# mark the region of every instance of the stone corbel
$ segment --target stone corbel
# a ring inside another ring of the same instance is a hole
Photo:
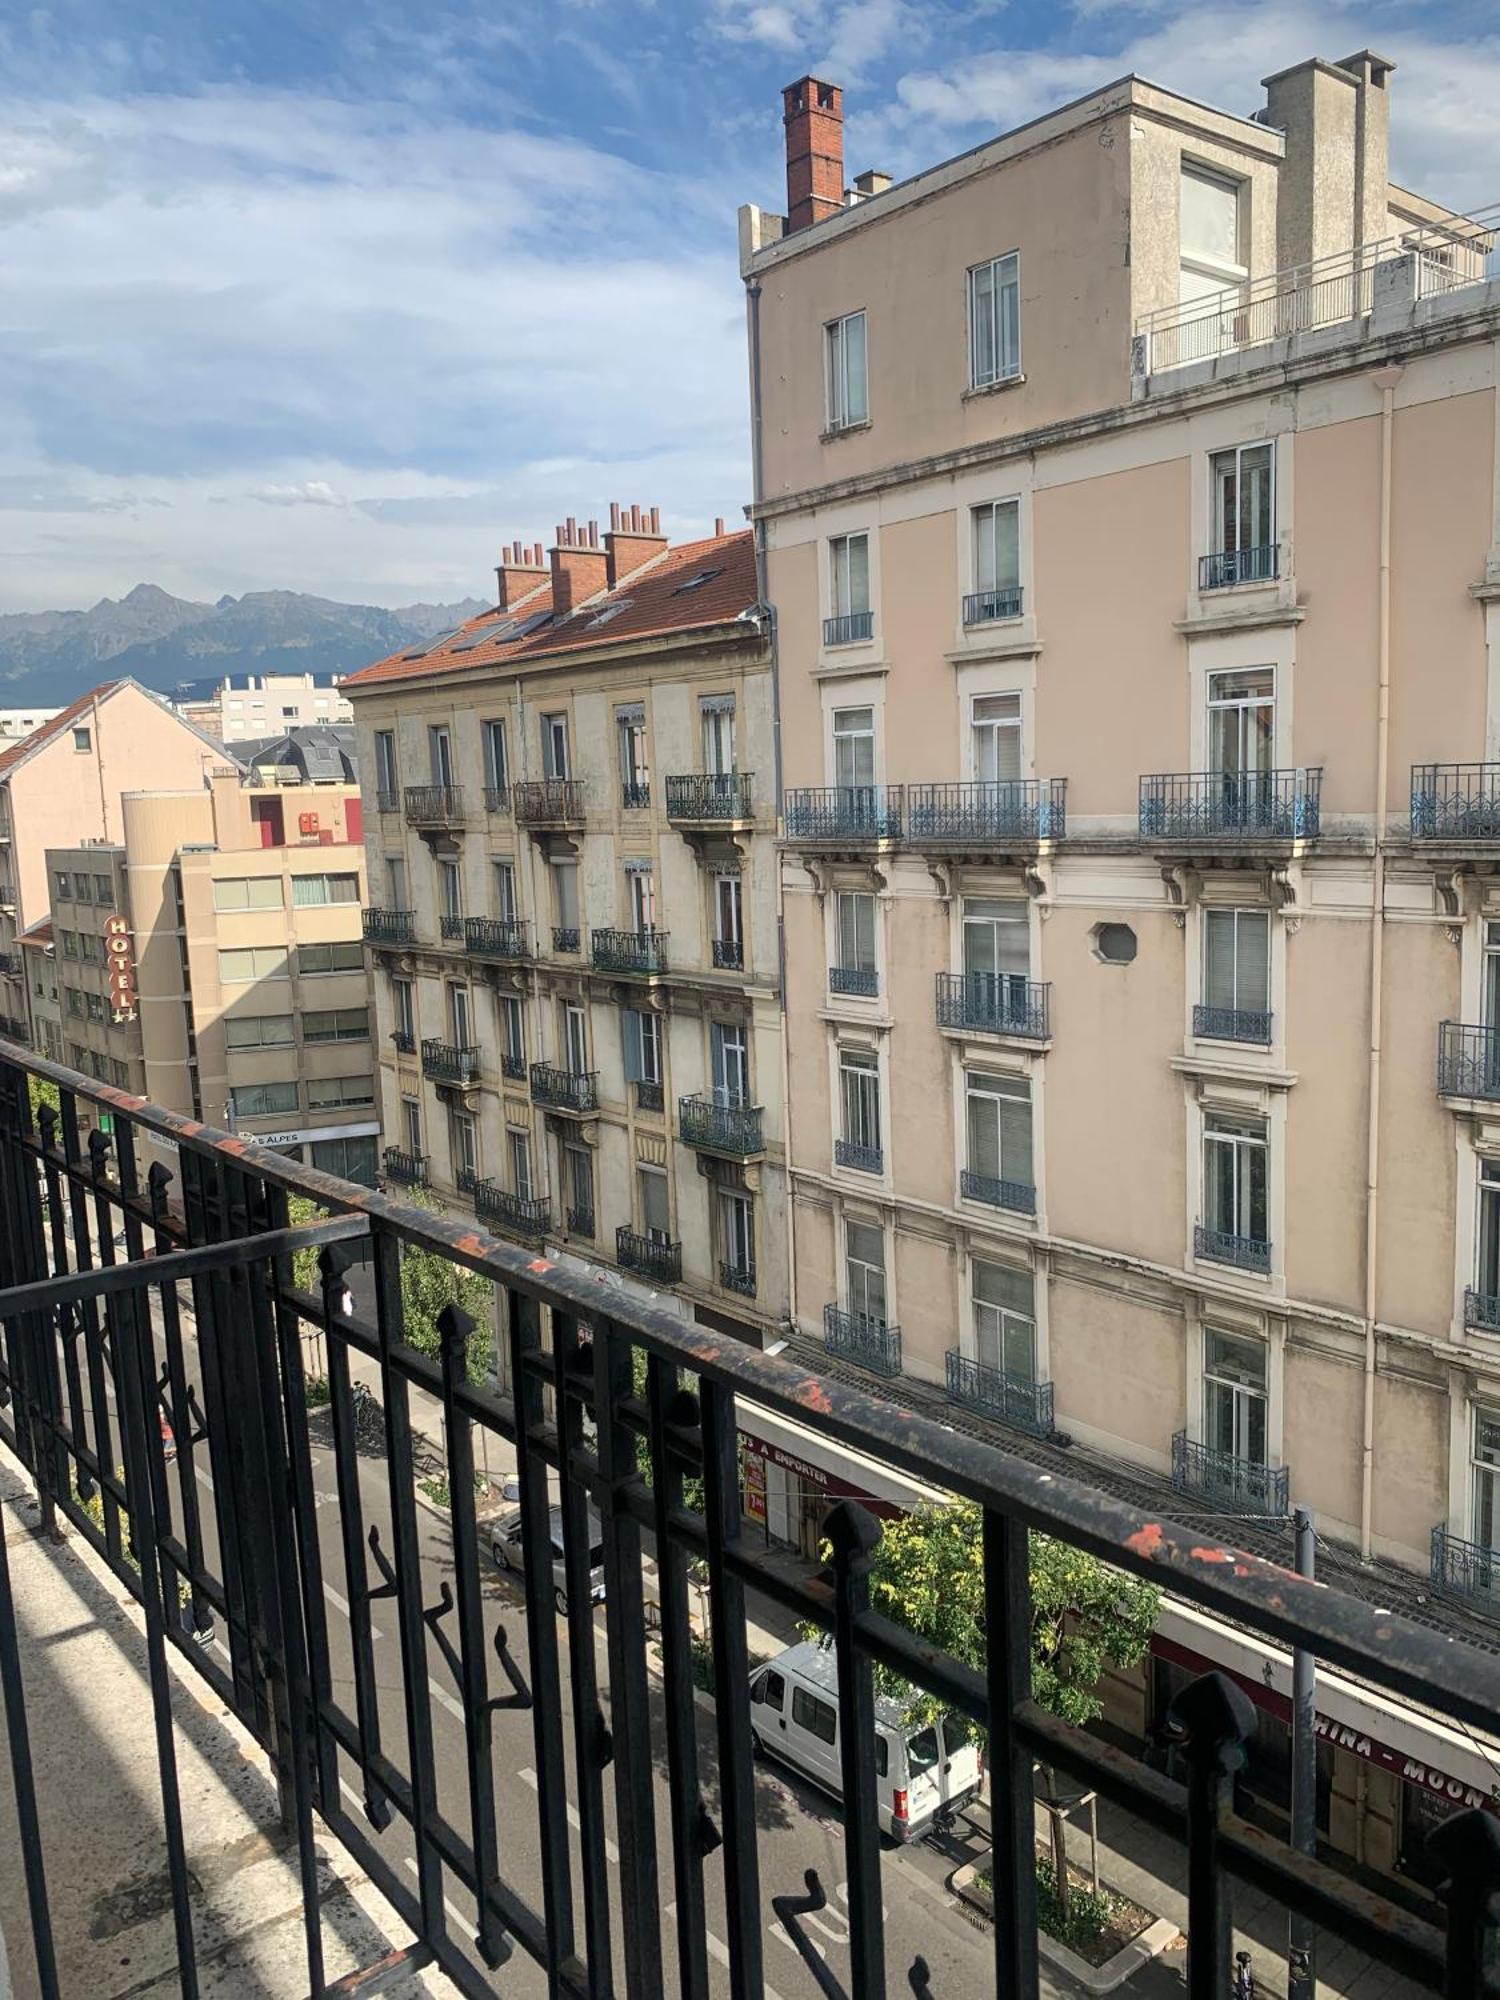
[[[1051,861],[1039,856],[1025,862],[1023,866],[1023,879],[1027,893],[1037,901],[1040,918],[1044,923],[1051,913],[1052,905]]]
[[[1296,860],[1272,865],[1267,869],[1266,890],[1272,909],[1283,918],[1288,936],[1299,931],[1305,905],[1302,895],[1303,875],[1301,863]]]
[[[1468,870],[1461,864],[1449,870],[1439,870],[1434,872],[1434,888],[1441,915],[1461,921],[1468,913],[1468,901],[1467,884],[1470,879]]]
[[[1187,905],[1197,898],[1201,885],[1201,878],[1197,870],[1186,864],[1163,864],[1160,871],[1175,924],[1180,930],[1185,928]]]
[[[930,856],[927,860],[928,871],[937,886],[940,898],[945,906],[951,907],[956,893],[953,866],[951,862],[943,858]]]
[[[828,864],[819,858],[811,856],[802,856],[801,863],[811,880],[814,892],[820,908],[824,905],[830,889],[830,876]]]

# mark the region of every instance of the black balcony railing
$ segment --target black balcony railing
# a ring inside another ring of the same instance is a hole
[[[986,1365],[955,1350],[948,1350],[945,1358],[947,1394],[953,1401],[981,1412],[1008,1426],[1040,1437],[1050,1436],[1055,1429],[1053,1384],[1036,1381],[1030,1377]]]
[[[1463,1601],[1500,1618],[1500,1548],[1473,1542],[1455,1535],[1444,1526],[1436,1526],[1431,1535],[1431,1583],[1441,1595]]]
[[[415,920],[413,911],[375,908],[366,908],[362,914],[363,937],[367,943],[397,947],[409,947],[415,944]]]
[[[670,822],[696,822],[717,823],[750,819],[753,815],[753,773],[730,772],[692,774],[668,776],[665,781],[666,814]]]
[[[971,972],[936,974],[936,1013],[939,1027],[999,1033],[1033,1039],[1047,1039],[1050,1035],[1050,982],[1035,982],[1018,975]]]
[[[509,1234],[531,1241],[539,1241],[551,1231],[551,1208],[548,1198],[527,1196],[500,1187],[488,1178],[474,1182],[472,1193],[476,1216]]]
[[[1269,1045],[1272,1038],[1272,1016],[1270,1012],[1209,1006],[1198,1004],[1193,1009],[1193,1033],[1200,1038]]]
[[[500,1066],[502,1077],[511,1080],[525,1080],[527,1076],[527,1066],[524,1055],[508,1053],[501,1054]]]
[[[669,932],[653,929],[635,931],[610,928],[596,928],[591,931],[592,962],[596,970],[637,975],[661,975],[668,970]]]
[[[1036,1190],[1033,1184],[993,1176],[964,1167],[960,1175],[960,1187],[963,1198],[1021,1214],[1034,1215],[1036,1211]]]
[[[742,1264],[721,1260],[719,1267],[720,1284],[722,1288],[753,1299],[757,1290],[757,1277],[754,1263]]]
[[[896,840],[901,837],[904,807],[904,787],[897,785],[859,785],[789,789],[785,795],[785,826],[788,839],[807,844],[842,843],[860,844]]]
[[[416,1053],[416,1041],[413,1031],[397,1027],[392,1032],[391,1038],[397,1054],[410,1056]]]
[[[267,1758],[301,1857],[302,1991],[326,1991],[325,1945],[345,1948],[314,1841],[366,1876],[387,1902],[391,1959],[433,1965],[470,1997],[533,1982],[576,1999],[626,1988],[644,1995],[714,1991],[710,1937],[731,1990],[876,1994],[887,1951],[871,1699],[876,1657],[987,1741],[997,1973],[968,1982],[976,1997],[1038,1990],[1032,1768],[1042,1760],[1158,1828],[1184,1874],[1195,1994],[1233,1990],[1228,1898],[1235,1879],[1430,1993],[1492,1993],[1497,1861],[1481,1796],[1436,1833],[1432,1879],[1454,1879],[1429,1921],[1237,1817],[1226,1772],[1241,1762],[1255,1715],[1227,1677],[1202,1678],[1177,1697],[1169,1773],[1044,1711],[1030,1698],[1028,1529],[1104,1558],[1265,1648],[1297,1648],[1481,1741],[1500,1729],[1494,1653],[1392,1609],[1386,1583],[1364,1598],[1222,1545],[1195,1488],[1189,1528],[1072,1475],[829,1377],[694,1326],[475,1228],[334,1178],[155,1106],[125,1106],[75,1074],[8,1051],[0,1063],[0,1436],[39,1516],[38,1545],[66,1574],[84,1541],[139,1607],[138,1639],[157,1710],[136,1738],[166,1833],[158,1887],[185,1993],[216,1943],[182,1842],[178,1758],[204,1745],[197,1706],[168,1700],[174,1662]],[[882,1525],[848,1498],[828,1511],[824,1563],[795,1568],[742,1519],[736,1412],[748,1404],[825,1431],[882,1474],[957,1494],[976,1507],[988,1650],[963,1662],[869,1609],[869,1554]],[[753,1759],[747,1619],[762,1596],[832,1636],[846,1797],[837,1862],[850,1958],[822,1955],[799,1921],[827,1892],[767,1826]],[[0,1561],[0,1662],[8,1724],[10,1841],[30,1892],[11,1912],[43,1993],[102,1992],[118,1981],[119,1938],[73,1931],[62,1971],[49,1912],[48,1880],[87,1865],[35,1773],[108,1750],[33,1694],[49,1671]],[[415,1245],[491,1282],[506,1355],[498,1380],[469,1382],[473,1321],[447,1305],[435,1357],[397,1338],[404,1246]],[[525,1555],[500,1632],[473,1472],[497,1456],[517,1466]],[[1433,1582],[1487,1610],[1495,1556],[1438,1530]],[[711,1713],[695,1695],[688,1565],[703,1566],[718,1702]],[[831,1311],[832,1352],[899,1368],[895,1330]],[[452,1499],[443,1533],[424,1527],[415,1499],[419,1425]],[[329,1401],[311,1417],[300,1325],[318,1330]],[[766,1964],[771,1898],[805,1973]],[[356,1257],[369,1280],[353,1317],[342,1314],[337,1279]],[[925,1965],[901,1958],[887,1987],[937,1994]],[[323,1285],[293,1289],[294,1251],[323,1253]],[[597,1619],[608,1637],[608,1738],[602,1735]],[[735,1919],[708,1932],[707,1897],[723,1884]],[[643,1534],[650,1531],[656,1630],[646,1629]],[[30,1102],[32,1074],[61,1092],[61,1112]],[[119,1233],[125,1249],[101,1266],[89,1246]],[[491,1776],[524,1765],[536,1781],[501,1789]],[[72,1236],[55,1219],[82,1210],[99,1224]],[[594,1547],[603,1540],[603,1605],[593,1602]],[[74,1136],[107,1109],[115,1131]],[[317,1218],[287,1226],[292,1196]],[[143,1170],[148,1140],[173,1161]]]
[[[421,1045],[422,1072],[435,1080],[469,1085],[478,1080],[480,1050],[476,1045],[454,1045],[435,1039],[424,1039]]]
[[[585,816],[585,786],[582,780],[551,778],[515,783],[511,789],[512,812],[517,823],[524,826],[562,826],[582,823]]]
[[[19,953],[8,953],[0,952],[0,975],[14,979],[22,978],[24,970],[23,959]]]
[[[697,1151],[747,1158],[764,1152],[763,1113],[760,1106],[720,1103],[710,1096],[686,1095],[679,1099],[679,1124],[682,1142]]]
[[[621,1268],[632,1271],[659,1284],[675,1284],[681,1281],[681,1243],[638,1233],[621,1224],[616,1230],[616,1259]]]
[[[658,1113],[664,1111],[664,1086],[660,1080],[637,1078],[634,1084],[635,1101],[638,1109]]]
[[[1466,1327],[1490,1333],[1500,1333],[1500,1295],[1484,1292],[1471,1287],[1465,1291],[1464,1310],[1464,1320]]]
[[[527,920],[472,917],[465,919],[463,932],[466,951],[472,956],[508,960],[525,960],[531,956],[530,925]]]
[[[1410,816],[1411,835],[1414,840],[1500,841],[1500,764],[1429,764],[1412,766]]]
[[[900,1327],[865,1313],[848,1311],[830,1303],[824,1307],[824,1345],[827,1352],[883,1376],[895,1376],[903,1370]]]
[[[1481,1025],[1445,1021],[1439,1024],[1437,1071],[1437,1089],[1442,1095],[1479,1099],[1500,1100],[1500,1029]]]
[[[412,825],[451,828],[462,824],[465,814],[464,792],[461,787],[441,783],[407,787],[404,794],[405,818]]]
[[[651,801],[650,781],[642,780],[622,782],[621,791],[621,808],[629,811],[649,809]]]
[[[568,1234],[591,1239],[595,1236],[595,1213],[592,1207],[573,1204],[566,1209],[566,1229]]]
[[[385,1149],[382,1156],[385,1179],[404,1185],[426,1186],[428,1178],[428,1159],[425,1154],[391,1147]]]
[[[509,786],[488,785],[484,787],[485,810],[488,815],[497,816],[506,814],[510,811],[511,795]]]
[[[1271,1261],[1271,1243],[1265,1239],[1212,1228],[1199,1223],[1194,1227],[1194,1253],[1196,1257],[1257,1273],[1269,1273]]]
[[[883,1149],[878,1146],[846,1138],[835,1138],[833,1150],[835,1163],[841,1167],[874,1175],[881,1175],[884,1170]]]
[[[915,844],[983,845],[1016,841],[1028,842],[1063,838],[1066,832],[1066,779],[925,784],[906,787],[907,838]]]
[[[459,1194],[472,1198],[479,1183],[479,1177],[476,1168],[470,1165],[458,1165],[455,1174],[455,1186]]]
[[[978,591],[964,596],[962,609],[963,623],[968,626],[1019,618],[1023,607],[1023,590],[1018,586]]]
[[[1211,772],[1145,775],[1140,780],[1139,831],[1147,839],[1239,839],[1285,841],[1317,838],[1320,831],[1321,767],[1250,772]]]
[[[873,637],[873,610],[863,610],[825,618],[823,628],[825,646],[832,647],[868,641]]]
[[[443,940],[449,942],[464,942],[466,920],[461,914],[449,912],[440,916],[440,935]]]
[[[1279,548],[1273,543],[1207,554],[1199,558],[1199,590],[1206,591],[1247,583],[1275,580],[1278,574]]]
[[[744,952],[742,939],[716,938],[712,940],[712,961],[715,969],[731,970],[742,970],[744,965]]]
[[[543,1063],[533,1063],[530,1068],[530,1093],[534,1102],[545,1107],[581,1115],[595,1113],[598,1108],[597,1072],[578,1072]]]
[[[554,953],[562,954],[575,954],[581,952],[581,932],[578,926],[553,926],[552,936]]]
[[[1172,1438],[1172,1482],[1179,1490],[1235,1512],[1274,1517],[1286,1516],[1289,1505],[1289,1467],[1273,1467],[1228,1451],[1218,1450],[1189,1438],[1185,1431],[1178,1431]]]
[[[856,967],[830,966],[829,971],[829,988],[831,993],[848,996],[877,997],[879,990],[879,979],[877,967]]]

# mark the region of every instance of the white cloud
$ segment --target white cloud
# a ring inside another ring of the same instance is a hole
[[[247,497],[268,505],[283,506],[310,505],[324,507],[341,507],[347,504],[346,498],[323,480],[308,480],[287,485],[267,484],[252,490]]]

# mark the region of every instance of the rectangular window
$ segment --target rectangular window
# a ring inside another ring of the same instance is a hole
[[[287,979],[290,973],[288,954],[283,946],[269,946],[220,950],[218,956],[220,982],[227,985],[263,979]],[[361,964],[364,955],[360,949]]]
[[[1206,1009],[1232,1011],[1239,1015],[1266,1016],[1269,1010],[1269,913],[1263,910],[1228,910],[1210,909],[1203,912],[1203,1003]]]
[[[80,952],[84,961],[99,962],[102,958],[102,941],[97,934],[84,932],[79,935]]]
[[[845,1046],[839,1052],[843,1137],[847,1145],[872,1158],[877,1170],[882,1149],[878,1058],[873,1050]]]
[[[102,907],[109,907],[114,899],[112,877],[105,875],[94,875],[95,900]]]
[[[404,979],[394,979],[391,984],[395,1030],[410,1040],[415,1039],[415,1022],[413,986],[411,981]]]
[[[1019,552],[1019,501],[1011,499],[984,504],[972,509],[974,589],[981,594],[1007,597],[1018,594],[1020,585]],[[1020,608],[1018,600],[1013,612],[1009,606],[997,606],[986,610],[989,616],[1014,615]]]
[[[1027,1383],[1036,1381],[1036,1335],[1033,1274],[976,1258],[972,1264],[971,1288],[976,1358],[982,1367],[998,1370]]]
[[[1274,506],[1274,447],[1270,442],[1242,445],[1210,455],[1212,553],[1249,555],[1251,551],[1269,551],[1276,542]],[[1252,564],[1249,572],[1226,580],[1252,580],[1257,572]],[[1259,573],[1269,576],[1275,572],[1267,568]]]
[[[876,900],[873,894],[862,892],[840,892],[837,898],[837,926],[839,946],[839,969],[849,972],[875,975],[877,967],[876,952]]]
[[[230,1095],[235,1116],[264,1116],[294,1113],[299,1109],[298,1086],[294,1080],[233,1086]]]
[[[1500,1554],[1500,1412],[1477,1407],[1474,1411],[1472,1453],[1472,1539],[1480,1548]],[[1496,1580],[1491,1578],[1492,1590]]]
[[[564,1003],[561,1010],[562,1046],[565,1069],[576,1075],[588,1071],[587,1020],[583,1006],[573,1003]]]
[[[706,774],[724,776],[735,771],[735,705],[732,697],[709,697],[700,700],[700,716],[703,751],[703,768]]]
[[[67,1013],[81,1018],[85,1009],[81,990],[65,987],[63,991]]]
[[[54,872],[54,895],[56,900],[63,901],[72,901],[72,883],[70,871],[59,869]]]
[[[1196,168],[1184,167],[1179,181],[1179,212],[1180,302],[1187,303],[1240,283],[1248,276],[1240,247],[1239,184]]]
[[[871,787],[875,782],[875,733],[873,708],[865,708],[835,710],[832,720],[834,763],[834,783],[841,788]]]
[[[730,1109],[750,1103],[749,1057],[745,1030],[737,1023],[713,1022],[710,1027],[712,1085],[715,1102]]]
[[[419,1099],[404,1097],[401,1101],[401,1112],[407,1150],[414,1156],[418,1156],[423,1152],[422,1137],[421,1107]]]
[[[503,922],[516,922],[518,915],[518,903],[516,885],[516,871],[514,862],[508,859],[494,859],[492,864],[497,918]]]
[[[718,1198],[719,1244],[721,1260],[734,1272],[742,1274],[752,1272],[755,1266],[753,1209],[751,1197],[736,1190],[720,1190]]]
[[[881,1227],[849,1221],[845,1225],[845,1266],[847,1311],[884,1325],[887,1320],[887,1302],[884,1259],[884,1236]]]
[[[637,1174],[642,1232],[650,1241],[665,1244],[671,1241],[669,1190],[667,1174],[663,1168],[639,1164]]]
[[[578,863],[572,861],[551,863],[555,925],[576,931],[579,926]]]
[[[1019,302],[1019,254],[1012,252],[971,267],[968,273],[970,348],[970,387],[979,388],[1015,377],[1020,371]]]
[[[430,776],[433,786],[450,787],[454,784],[454,768],[451,736],[447,725],[437,725],[428,727]]]
[[[86,727],[76,727],[72,732],[75,752],[82,753],[90,753],[92,749],[92,737],[91,730]]]
[[[116,1059],[110,1058],[110,1079],[118,1089],[130,1089],[130,1076],[129,1067],[126,1062]]]
[[[470,995],[467,987],[459,984],[450,984],[447,989],[447,1008],[450,1034],[453,1045],[460,1048],[474,1047],[472,1035],[472,1009]]]
[[[650,931],[655,926],[654,875],[648,867],[627,867],[626,876],[627,894],[631,928],[638,932]]]
[[[716,874],[713,879],[714,942],[727,950],[718,954],[729,966],[740,965],[743,956],[742,901],[740,873],[727,871]]]
[[[292,1014],[226,1017],[224,1024],[226,1048],[232,1051],[292,1045],[294,1039]]]
[[[532,1159],[530,1138],[528,1134],[511,1129],[507,1135],[511,1174],[512,1190],[521,1200],[533,1199]]]
[[[628,808],[648,806],[650,793],[645,712],[641,705],[634,705],[617,711],[617,727],[623,804]]]
[[[835,432],[866,422],[869,418],[866,313],[862,310],[826,323],[824,327],[827,429]]]
[[[796,1724],[828,1745],[834,1744],[837,1736],[837,1712],[833,1705],[812,1695],[799,1686],[793,1686],[793,1719]]]
[[[1260,1466],[1267,1463],[1267,1349],[1260,1339],[1204,1327],[1203,1419],[1205,1444],[1214,1451]]]
[[[1274,669],[1268,667],[1210,673],[1207,679],[1209,769],[1215,774],[1236,777],[1269,772],[1274,766]]]
[[[318,944],[299,944],[297,951],[297,969],[300,976],[364,970],[364,956],[362,944],[356,941]]]
[[[476,1123],[472,1116],[466,1113],[454,1111],[449,1114],[450,1149],[456,1176],[466,1174],[472,1176],[477,1174],[479,1161]]]
[[[346,873],[293,876],[293,906],[306,907],[339,904],[354,904],[360,901],[357,873]]]
[[[284,907],[283,884],[280,876],[215,878],[213,885],[215,909],[219,911],[241,911]]]
[[[568,1145],[563,1148],[564,1175],[570,1214],[570,1227],[592,1232],[594,1214],[594,1183],[591,1152],[584,1146]]]
[[[399,788],[395,734],[391,731],[381,731],[375,733],[376,775],[378,792],[383,797],[394,798]]]
[[[322,1110],[374,1104],[374,1079],[372,1074],[355,1074],[341,1077],[311,1078],[306,1079],[307,1101],[310,1110]]]
[[[344,1009],[308,1011],[302,1015],[303,1042],[368,1041],[370,1036],[368,1007]]]
[[[352,1135],[313,1142],[311,1146],[311,1164],[320,1170],[365,1186],[374,1186],[377,1178],[376,1141],[372,1135]]]
[[[86,1001],[87,1017],[93,1021],[103,1021],[105,1009],[102,995],[91,991],[85,995]]]
[[[1032,1148],[1032,1111],[1030,1085],[1026,1079],[969,1072],[966,1078],[968,1164],[970,1172],[988,1182],[1006,1183],[1018,1190],[1034,1187]]]
[[[502,718],[485,721],[482,725],[486,787],[492,790],[503,792],[509,787],[507,724]]]
[[[570,775],[568,726],[566,713],[555,713],[541,716],[543,774],[547,779],[566,780]]]
[[[974,781],[984,784],[1011,784],[1021,779],[1021,698],[1018,693],[974,697],[971,706],[971,739]]]
[[[456,860],[438,859],[437,864],[438,900],[440,913],[452,926],[461,924],[463,912],[461,870]]]
[[[1213,1231],[1263,1247],[1267,1242],[1267,1134],[1262,1120],[1237,1120],[1209,1114],[1205,1119],[1203,1172],[1206,1227]]]
[[[503,1055],[513,1067],[519,1068],[525,1062],[524,1010],[522,1001],[515,995],[500,995],[499,1010]]]
[[[965,973],[969,976],[1024,981],[1030,978],[1030,915],[1027,903],[1022,899],[968,898],[964,901],[962,923]]]
[[[662,1079],[661,1054],[661,1021],[657,1015],[627,1008],[622,1013],[623,1058],[627,1082],[644,1081],[660,1085]]]
[[[387,856],[385,863],[389,907],[393,910],[408,910],[410,906],[407,895],[407,871],[405,858],[397,856]]]
[[[71,931],[61,931],[59,934],[63,948],[63,955],[65,959],[76,960],[79,955],[78,938],[77,934]]]
[[[869,564],[869,536],[864,532],[833,537],[829,542],[830,614],[836,620],[870,612]]]
[[[84,903],[92,903],[92,878],[90,874],[78,870],[74,876],[74,892],[75,900]]]

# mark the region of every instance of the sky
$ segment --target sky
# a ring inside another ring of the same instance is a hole
[[[0,612],[83,606],[147,580],[194,599],[281,587],[381,605],[486,594],[501,541],[545,539],[565,515],[606,517],[610,499],[658,504],[675,539],[739,517],[748,495],[747,386],[735,215],[740,202],[784,209],[780,87],[810,70],[845,87],[847,169],[910,174],[1131,70],[1231,111],[1257,109],[1260,78],[1295,61],[1372,46],[1393,59],[1393,177],[1464,208],[1500,202],[1500,13],[1490,0],[1234,0],[701,0],[491,0],[484,6],[438,0],[15,0],[0,12]]]

